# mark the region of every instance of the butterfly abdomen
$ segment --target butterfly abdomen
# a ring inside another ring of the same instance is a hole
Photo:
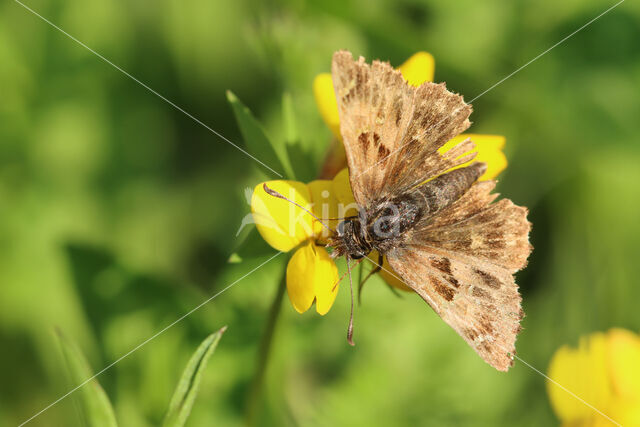
[[[486,171],[486,165],[482,163],[475,163],[470,166],[453,170],[408,191],[390,200],[379,203],[375,203],[367,209],[364,216],[367,224],[365,237],[371,247],[383,253],[401,243],[404,234],[415,226],[422,219],[432,217],[459,199],[478,179]]]
[[[366,237],[369,244],[372,248],[384,253],[396,245],[406,231],[412,228],[422,217],[423,211],[420,205],[420,200],[409,194],[404,194],[391,200],[372,205],[365,211],[363,220],[366,224]]]
[[[462,197],[486,170],[486,164],[477,162],[467,167],[461,168],[445,173],[426,183],[413,189],[410,194],[417,202],[421,208],[422,212],[425,217],[432,217]]]

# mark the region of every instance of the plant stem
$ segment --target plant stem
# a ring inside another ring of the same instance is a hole
[[[281,308],[283,298],[286,288],[286,273],[284,273],[276,292],[270,308],[265,329],[260,344],[257,361],[256,370],[249,390],[246,409],[246,422],[247,426],[255,426],[262,401],[262,390],[267,367],[273,341],[274,333]]]

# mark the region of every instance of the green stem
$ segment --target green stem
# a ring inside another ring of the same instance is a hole
[[[256,369],[249,391],[246,410],[246,423],[249,427],[255,425],[262,401],[262,390],[267,366],[271,351],[275,329],[282,304],[283,297],[286,289],[286,274],[284,274],[278,287],[271,305],[265,329],[260,344],[257,362]]]

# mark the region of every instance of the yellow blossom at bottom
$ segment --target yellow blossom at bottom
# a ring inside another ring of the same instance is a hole
[[[557,350],[550,363],[548,374],[550,378],[617,422],[625,426],[640,426],[640,336],[624,329],[613,329],[604,334],[600,332],[581,338],[578,348],[564,346]],[[547,388],[552,407],[564,426],[609,426],[612,422],[552,382],[547,382]]]

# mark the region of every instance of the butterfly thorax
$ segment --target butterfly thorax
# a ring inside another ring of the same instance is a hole
[[[334,247],[333,257],[345,255],[353,259],[357,259],[367,256],[373,249],[383,255],[389,250],[401,246],[406,236],[406,232],[412,229],[419,221],[428,220],[441,212],[461,197],[486,170],[486,165],[482,163],[474,163],[473,165],[448,172],[428,182],[413,188],[393,198],[385,198],[375,201],[365,208],[361,209],[358,216],[346,219],[338,225],[336,233],[330,240],[329,244]]]
[[[366,209],[362,209],[357,217],[346,219],[338,225],[337,232],[331,243],[335,250],[336,256],[346,255],[353,259],[359,259],[369,254],[373,249],[382,254],[396,246],[405,231],[411,228],[420,219],[422,212],[418,201],[408,193],[396,198],[374,203]]]

